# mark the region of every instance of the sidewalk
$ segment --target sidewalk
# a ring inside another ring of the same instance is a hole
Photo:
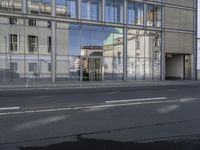
[[[42,90],[55,89],[65,89],[90,88],[94,88],[113,87],[133,87],[160,86],[167,86],[186,85],[200,85],[200,81],[194,80],[174,80],[158,81],[160,80],[147,81],[141,80],[143,81],[130,81],[126,82],[118,81],[96,82],[72,82],[60,81],[55,83],[47,82],[42,82],[22,83],[11,83],[13,82],[7,83],[1,83],[0,86],[0,91],[10,91],[29,90],[37,90],[44,89]]]

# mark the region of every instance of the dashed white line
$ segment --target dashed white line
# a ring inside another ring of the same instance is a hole
[[[18,106],[16,107],[4,107],[0,108],[0,111],[5,110],[13,110],[20,109],[20,107]]]
[[[129,102],[133,102],[146,101],[159,100],[164,100],[169,98],[165,97],[156,97],[154,98],[148,98],[136,99],[122,100],[106,101],[104,102],[107,103],[120,103]]]

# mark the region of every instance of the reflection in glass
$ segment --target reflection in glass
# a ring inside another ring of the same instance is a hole
[[[105,3],[106,1],[105,12],[105,20],[108,22],[114,22],[123,23],[123,1],[119,0],[106,0]]]
[[[77,16],[77,10],[78,4],[78,0],[56,0],[56,15],[59,16],[65,17],[76,18]]]
[[[28,7],[29,13],[38,14],[47,15],[51,15],[51,0],[28,0]]]
[[[157,5],[148,4],[147,7],[147,26],[149,26],[160,27],[161,25],[161,6]]]
[[[139,25],[143,25],[144,19],[144,4],[139,2],[128,1],[128,6],[127,13],[128,17],[127,22],[128,24]]]
[[[101,8],[101,0],[82,0],[82,19],[98,20],[100,20]]]
[[[0,0],[0,10],[11,11],[21,11],[22,9],[22,4],[23,0]]]
[[[141,80],[146,79],[159,79],[160,77],[160,43],[161,41],[159,32],[151,31],[137,30],[133,29],[129,29],[128,32],[128,44],[127,53],[128,57],[127,60],[127,74],[129,79]]]

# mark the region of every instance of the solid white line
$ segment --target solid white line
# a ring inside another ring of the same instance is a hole
[[[154,98],[150,98],[136,99],[122,100],[106,101],[104,102],[106,103],[118,103],[131,102],[145,101],[156,100],[164,100],[169,98],[166,97],[158,97]]]
[[[20,107],[2,107],[4,108],[0,108],[0,112],[2,110],[13,110],[20,109]]]

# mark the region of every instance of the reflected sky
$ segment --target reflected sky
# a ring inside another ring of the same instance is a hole
[[[102,46],[106,43],[112,42],[113,44],[113,38],[117,36],[114,35],[118,35],[122,36],[122,29],[107,27],[93,26],[81,25],[83,26],[78,25],[70,24],[69,29],[69,43],[70,55],[80,55],[80,49],[85,46]]]

